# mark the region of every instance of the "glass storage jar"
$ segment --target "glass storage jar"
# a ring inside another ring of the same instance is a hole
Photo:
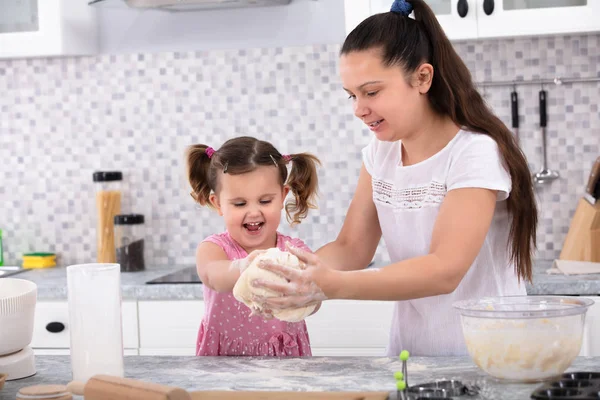
[[[114,237],[114,216],[121,213],[122,201],[122,181],[123,177],[121,171],[98,171],[93,173],[93,180],[95,184],[96,194],[97,224],[97,262],[102,263],[115,263],[116,259]]]
[[[116,261],[121,267],[121,272],[135,272],[145,270],[145,242],[144,215],[138,214],[124,214],[114,216],[116,254]]]

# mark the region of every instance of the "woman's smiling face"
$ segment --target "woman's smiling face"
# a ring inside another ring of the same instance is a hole
[[[342,55],[340,61],[340,73],[344,88],[353,102],[354,114],[366,124],[380,141],[395,141],[411,135],[419,126],[419,122],[427,105],[427,96],[422,96],[418,86],[409,84],[406,75],[401,67],[397,65],[387,66],[383,65],[379,50],[374,49],[362,51],[355,51]]]

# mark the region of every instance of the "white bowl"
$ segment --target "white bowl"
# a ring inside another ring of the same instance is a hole
[[[37,285],[30,281],[21,279],[7,278],[0,278],[0,356],[16,352],[26,347],[32,341],[35,308],[37,297]]]
[[[585,317],[587,310],[594,302],[583,298],[544,296],[508,296],[456,302],[453,306],[460,311],[464,337],[468,351],[472,359],[483,370],[498,379],[523,382],[532,382],[545,380],[562,374],[571,364],[580,352],[582,342]]]

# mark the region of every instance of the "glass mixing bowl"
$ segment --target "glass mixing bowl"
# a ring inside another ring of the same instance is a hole
[[[594,302],[590,299],[571,297],[545,296],[508,296],[459,301],[452,305],[460,312],[464,337],[468,351],[472,359],[482,370],[499,379],[522,382],[532,382],[545,380],[560,375],[569,367],[580,352],[582,341],[586,311]]]

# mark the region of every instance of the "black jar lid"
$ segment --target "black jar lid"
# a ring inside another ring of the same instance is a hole
[[[123,214],[119,215],[115,215],[114,220],[114,224],[117,225],[128,225],[143,224],[144,222],[144,215],[138,214]]]
[[[121,181],[123,177],[122,172],[118,171],[97,171],[93,173],[93,181],[96,182],[117,181]]]

